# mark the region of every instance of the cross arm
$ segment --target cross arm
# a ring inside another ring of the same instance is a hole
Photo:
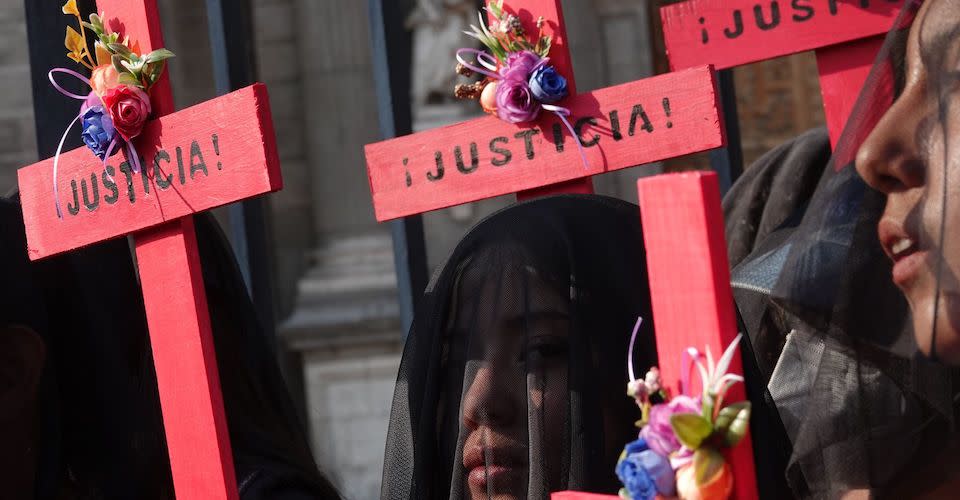
[[[123,152],[109,159],[106,167],[85,147],[61,154],[57,182],[63,218],[58,220],[54,192],[53,158],[20,169],[18,173],[30,258],[34,260],[126,234],[249,197],[278,190],[282,184],[267,91],[263,84],[256,84],[227,95],[157,119],[147,124],[135,143],[141,158],[141,173],[134,173]]]
[[[842,0],[795,0],[791,2],[757,2],[753,0],[691,0],[663,7],[660,10],[666,49],[672,71],[711,63],[720,70],[810,50],[818,49],[887,33],[903,5],[904,0],[861,0],[858,5]]]
[[[588,166],[581,161],[576,143],[560,120],[551,113],[543,113],[537,122],[523,126],[512,125],[493,117],[487,117],[369,145],[365,148],[370,186],[377,220],[381,221],[572,180],[723,146],[725,141],[717,98],[715,74],[711,67],[703,66],[570,97],[562,103],[571,110],[570,121],[583,142]]]

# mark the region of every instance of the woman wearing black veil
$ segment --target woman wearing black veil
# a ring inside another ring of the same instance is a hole
[[[0,334],[0,346],[13,346],[0,355],[0,382],[13,382],[0,387],[0,402],[14,401],[18,404],[0,406],[0,436],[19,436],[12,446],[0,446],[0,463],[3,467],[3,498],[68,499],[170,499],[174,497],[142,299],[127,240],[116,240],[34,263],[27,261],[22,218],[17,201],[0,198]],[[240,276],[226,238],[208,213],[195,217],[204,278],[239,489],[241,499],[337,499],[338,494],[316,469],[303,431]]]
[[[479,223],[461,242],[429,284],[405,345],[391,414],[381,498],[393,500],[480,499],[544,499],[553,491],[570,489],[614,493],[620,488],[613,468],[624,444],[636,438],[637,406],[625,395],[629,334],[639,315],[651,326],[652,319],[638,206],[599,196],[568,195],[541,199],[507,208]],[[644,370],[656,362],[654,339],[649,328],[640,336],[634,362]]]
[[[752,426],[757,444],[758,468],[766,466],[769,491],[801,498],[954,498],[960,482],[957,425],[958,371],[941,352],[950,353],[952,330],[947,330],[950,291],[942,260],[927,255],[948,255],[951,212],[941,192],[957,190],[958,183],[945,183],[947,166],[958,161],[948,146],[960,138],[949,126],[956,121],[956,108],[949,105],[957,97],[960,2],[954,0],[907,1],[886,41],[836,149],[811,199],[764,238],[732,272],[735,295],[747,336],[745,346],[753,355],[745,365],[751,397],[757,410]],[[923,277],[924,286],[906,287],[906,264]],[[906,301],[894,283],[908,291]]]

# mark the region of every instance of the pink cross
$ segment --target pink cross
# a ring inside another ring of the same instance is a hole
[[[152,89],[152,106],[157,118],[147,124],[134,144],[143,161],[140,173],[133,172],[124,154],[112,157],[105,166],[88,149],[82,148],[61,154],[57,179],[63,219],[57,217],[52,158],[20,169],[18,175],[30,258],[36,260],[112,238],[133,234],[153,353],[175,492],[180,500],[238,499],[237,487],[192,214],[279,189],[282,184],[267,91],[261,83],[175,113],[169,78],[165,75]],[[156,0],[98,0],[98,7],[109,16],[104,20],[109,29],[130,37],[144,53],[164,46]]]

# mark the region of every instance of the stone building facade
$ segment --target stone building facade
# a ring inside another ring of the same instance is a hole
[[[303,404],[317,462],[350,499],[377,499],[390,401],[402,347],[389,228],[374,222],[362,153],[363,144],[379,140],[366,2],[361,0],[253,0],[258,73],[269,89],[285,183],[285,190],[270,197],[279,339],[294,361],[287,377]],[[656,47],[658,16],[647,0],[563,0],[578,87],[582,92],[651,75],[664,65]],[[822,122],[814,62],[808,54],[738,69],[736,74],[745,156],[749,161],[779,142]],[[0,77],[7,87],[0,95],[0,194],[15,186],[15,169],[36,160],[27,52],[22,0],[0,0]],[[203,2],[192,0],[159,0],[168,47],[179,55],[170,70],[178,108],[215,97]],[[511,201],[508,197],[426,214],[425,221],[430,266],[438,264],[474,222]],[[442,101],[415,108],[417,130],[470,118],[477,111],[474,105]],[[635,179],[662,170],[657,165],[604,175],[596,180],[597,192],[636,201]],[[706,167],[701,155],[667,162],[670,169]]]

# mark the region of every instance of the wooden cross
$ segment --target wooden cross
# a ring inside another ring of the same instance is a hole
[[[825,115],[832,144],[836,144],[887,33],[904,4],[904,0],[717,0],[690,0],[662,7],[661,13],[666,49],[672,71],[707,64],[724,69],[810,50],[816,51]]]
[[[506,2],[505,10],[518,15],[527,33],[536,33],[536,18],[542,15],[546,22],[543,33],[554,36],[550,62],[567,78],[571,95],[557,104],[571,109],[571,120],[584,145],[588,166],[584,165],[569,132],[552,113],[543,112],[536,122],[517,126],[490,116],[365,146],[369,180],[377,221],[384,221],[515,192],[522,198],[562,192],[592,193],[590,176],[720,147],[726,144],[717,100],[715,72],[707,65],[582,94],[576,94],[569,48],[559,0],[516,0]],[[450,53],[451,71],[456,63]],[[465,46],[470,45],[470,38],[464,37]]]
[[[727,257],[718,176],[713,171],[658,175],[638,180],[638,192],[643,231],[661,377],[672,395],[681,393],[682,352],[690,346],[703,351],[707,346],[716,358],[736,338],[737,330]],[[733,498],[739,500],[754,500],[758,498],[751,435],[747,435],[728,455],[735,475]],[[620,497],[576,492],[563,492],[552,495],[552,500],[614,500]],[[738,384],[728,394],[727,403],[745,399],[745,388]],[[729,372],[743,374],[741,355],[738,351],[731,363]]]
[[[574,94],[558,104],[568,107],[586,148],[589,166],[585,169],[575,145],[558,120],[546,113],[533,124],[516,126],[488,117],[366,146],[369,178],[377,219],[382,221],[514,192],[527,196],[567,191],[584,192],[582,180],[596,174],[724,146],[725,142],[716,91],[715,74],[711,67],[703,66],[580,95]],[[543,16],[554,39],[551,61],[572,85],[572,70],[559,0],[512,0],[504,9],[518,15],[529,33],[533,30],[535,17]],[[756,498],[751,449],[748,439],[735,453],[734,464],[749,478],[737,482],[737,499]],[[735,326],[713,323],[710,341],[684,333],[677,338],[703,347],[705,341],[719,354],[720,339],[735,335]],[[695,240],[705,227],[702,219],[682,219],[659,237],[665,241],[668,234],[687,234]],[[667,344],[660,345],[667,358],[679,357],[683,349]],[[555,494],[555,498],[600,498],[595,495],[569,492]],[[723,251],[722,215],[710,222],[721,222],[720,240]],[[718,313],[716,306],[703,311],[705,316]],[[727,315],[732,318],[733,299],[729,299]],[[699,257],[710,258],[710,246]],[[673,333],[680,326],[674,325],[665,330]],[[674,297],[668,289],[662,298]],[[659,334],[658,342],[671,335]],[[719,208],[719,190],[714,201]],[[726,262],[725,252],[717,257]]]
[[[724,223],[718,177],[714,172],[690,172],[657,176],[638,180],[638,194],[642,223],[659,363],[662,378],[673,394],[680,394],[682,352],[690,346],[703,351],[708,346],[715,360],[738,335],[724,232]],[[733,498],[740,500],[752,500],[758,497],[750,433],[728,454],[735,476]],[[729,391],[727,403],[745,400],[746,396],[743,384],[738,384]],[[739,350],[729,368],[730,373],[744,374]]]
[[[124,153],[111,158],[106,166],[85,147],[61,154],[58,177],[54,178],[52,158],[18,170],[18,175],[30,259],[36,260],[112,238],[133,234],[159,389],[165,431],[175,491],[180,500],[238,499],[237,487],[192,214],[282,188],[273,126],[266,88],[260,83],[176,113],[167,74],[151,90],[152,108],[158,118],[148,123],[134,143],[142,163],[141,173],[134,173]],[[156,0],[98,0],[98,8],[107,14],[105,22],[109,29],[130,37],[144,54],[164,46]],[[52,186],[55,180],[60,189],[63,218],[59,219]]]

